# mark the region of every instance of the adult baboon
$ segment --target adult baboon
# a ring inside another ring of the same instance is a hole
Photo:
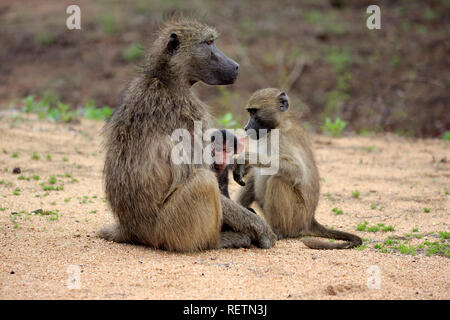
[[[265,219],[279,238],[305,236],[315,236],[348,241],[344,243],[325,243],[317,239],[306,238],[302,240],[308,247],[318,249],[339,249],[350,248],[361,244],[362,240],[358,236],[345,232],[329,229],[318,223],[314,217],[320,194],[319,175],[307,133],[297,124],[293,120],[288,110],[289,102],[287,95],[278,89],[270,88],[257,91],[251,97],[246,108],[251,116],[245,129],[251,138],[260,139],[260,129],[267,129],[266,138],[269,138],[273,129],[279,129],[279,163],[278,172],[274,175],[262,175],[259,170],[265,165],[258,164],[253,165],[246,183],[241,180],[248,166],[248,151],[240,156],[247,157],[245,165],[233,165],[233,175],[236,181],[245,187],[239,191],[237,202],[248,208],[255,199],[262,209]],[[261,163],[269,163],[268,159],[262,159]]]
[[[170,137],[175,129],[186,129],[193,135],[194,121],[201,121],[204,129],[209,128],[210,116],[208,106],[198,100],[189,89],[197,80],[212,85],[222,85],[234,83],[238,73],[238,64],[224,55],[214,44],[217,34],[214,29],[191,19],[179,18],[167,22],[159,32],[143,69],[130,84],[119,107],[104,128],[106,156],[104,169],[105,193],[118,224],[102,228],[99,233],[102,238],[113,241],[139,243],[162,249],[182,252],[225,247],[247,247],[252,242],[263,248],[270,248],[277,238],[261,218],[229,199],[220,195],[216,178],[206,165],[183,164],[177,165],[171,161],[171,151],[175,143]],[[223,222],[232,227],[233,231],[220,232]]]

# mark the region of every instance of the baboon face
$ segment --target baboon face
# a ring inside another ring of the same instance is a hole
[[[258,139],[265,136],[271,130],[279,127],[282,121],[282,114],[289,109],[289,101],[286,93],[277,89],[268,88],[270,89],[263,89],[256,92],[251,96],[246,108],[250,117],[245,129],[250,138],[254,139]]]
[[[231,133],[223,129],[215,131],[211,137],[212,155],[214,159],[214,165],[216,169],[222,172],[225,168],[231,161],[232,156],[241,152],[243,148],[243,145],[234,134]]]
[[[170,34],[167,45],[167,50],[170,55],[173,62],[182,67],[184,75],[191,84],[200,81],[212,85],[225,85],[234,83],[237,77],[239,65],[236,62],[229,58],[216,47],[215,42],[217,38],[217,32],[212,28],[193,21],[188,21],[173,25]]]
[[[192,68],[190,74],[191,80],[197,81],[198,80],[210,85],[225,85],[234,83],[237,77],[239,65],[220,51],[216,46],[213,39],[200,42],[193,49],[193,55],[191,61]]]

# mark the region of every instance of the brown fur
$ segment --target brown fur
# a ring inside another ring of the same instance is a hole
[[[269,129],[279,129],[279,168],[278,173],[272,176],[263,176],[253,169],[248,178],[245,187],[240,190],[237,202],[246,207],[250,206],[253,201],[257,202],[263,210],[265,219],[279,238],[306,236],[315,236],[350,241],[345,243],[327,243],[314,239],[303,239],[304,243],[311,248],[322,249],[340,249],[353,247],[361,244],[361,238],[348,233],[328,229],[319,224],[314,217],[320,196],[319,173],[307,133],[294,121],[289,111],[282,112],[277,108],[278,98],[282,91],[270,88],[260,90],[254,93],[247,104],[247,109],[257,109],[256,118],[271,126]]]
[[[174,165],[171,160],[171,153],[174,143],[170,137],[174,129],[184,128],[193,133],[193,121],[202,121],[204,130],[209,129],[210,117],[209,108],[195,97],[190,90],[193,81],[190,77],[192,68],[201,68],[201,57],[196,56],[195,47],[200,41],[217,38],[217,34],[214,29],[189,19],[178,19],[164,24],[151,50],[144,68],[129,85],[122,103],[104,128],[104,133],[106,155],[104,173],[106,195],[117,222],[100,230],[99,236],[110,241],[139,243],[158,248],[182,252],[216,248],[249,246],[252,240],[262,247],[271,247],[274,242],[274,235],[260,217],[256,219],[251,212],[220,195],[216,178],[206,165]],[[177,33],[180,43],[176,54],[168,54],[167,42],[172,33]],[[220,233],[222,221],[231,226],[235,232]]]

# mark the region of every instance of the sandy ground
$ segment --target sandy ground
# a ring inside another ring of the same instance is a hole
[[[32,116],[12,121],[9,114],[0,120],[0,180],[4,180],[0,187],[0,299],[9,299],[248,299],[450,299],[450,260],[442,255],[427,256],[418,250],[415,256],[398,253],[383,253],[374,248],[374,244],[381,243],[389,236],[401,237],[416,227],[425,238],[410,240],[409,245],[427,241],[440,241],[430,232],[449,231],[449,214],[450,164],[439,160],[445,157],[450,160],[450,143],[437,140],[410,140],[388,135],[379,137],[354,137],[334,139],[315,135],[313,141],[322,178],[322,194],[317,214],[318,220],[328,226],[357,233],[366,240],[367,247],[363,250],[320,251],[309,249],[296,239],[279,241],[271,250],[256,249],[218,250],[192,254],[175,254],[135,245],[110,243],[94,236],[102,225],[114,221],[103,197],[102,176],[103,157],[101,151],[99,133],[103,123],[84,120],[79,124],[54,124],[35,120]],[[394,226],[395,232],[355,232],[357,224],[365,221],[372,225],[382,223]],[[49,180],[50,176],[56,176],[56,186],[64,185],[63,191],[44,191],[40,184]],[[380,289],[369,289],[366,281],[375,274],[376,267],[380,272]],[[68,279],[79,277],[80,289],[72,289]],[[57,215],[30,214],[35,209],[54,211]],[[13,167],[20,167],[24,177],[30,179],[18,180],[20,174],[12,174]],[[331,210],[336,207],[344,212],[338,216]],[[40,156],[39,160],[30,159],[34,151]],[[361,192],[358,198],[351,196],[354,190]],[[33,175],[39,175],[40,181],[33,180]],[[232,185],[233,195],[238,186]],[[13,194],[17,187],[19,195]]]

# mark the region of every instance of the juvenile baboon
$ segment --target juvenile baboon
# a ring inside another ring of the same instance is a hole
[[[171,161],[171,151],[175,143],[170,137],[175,129],[185,129],[194,134],[194,121],[201,121],[204,129],[209,128],[210,117],[209,108],[192,94],[190,87],[198,81],[213,85],[233,84],[238,74],[238,64],[224,55],[214,44],[217,34],[215,30],[192,19],[180,18],[168,21],[160,30],[143,68],[129,85],[122,102],[103,130],[106,154],[104,172],[106,195],[117,223],[100,229],[99,235],[105,239],[120,242],[140,243],[157,248],[183,252],[226,247],[247,247],[252,242],[263,248],[270,248],[277,238],[262,219],[243,207],[220,194],[216,178],[207,165],[177,164]],[[223,223],[232,227],[233,231],[220,232]]]
[[[319,177],[318,171],[307,133],[296,123],[288,111],[289,107],[289,101],[287,95],[278,89],[270,88],[257,91],[252,95],[246,107],[251,116],[245,129],[252,139],[260,139],[260,129],[267,129],[267,139],[271,134],[271,130],[279,128],[279,163],[278,172],[274,175],[262,175],[259,170],[265,166],[259,164],[253,165],[246,183],[242,182],[242,177],[248,164],[240,165],[233,165],[233,175],[236,181],[244,186],[240,191],[237,202],[248,208],[255,199],[262,209],[265,219],[279,238],[289,237],[312,236],[341,240],[345,240],[345,243],[326,243],[317,239],[307,238],[302,240],[308,247],[318,249],[340,249],[349,248],[360,245],[362,241],[358,236],[345,232],[329,229],[318,223],[314,217],[320,194]],[[248,157],[248,153],[242,153],[243,157]],[[261,163],[269,163],[266,158]]]

